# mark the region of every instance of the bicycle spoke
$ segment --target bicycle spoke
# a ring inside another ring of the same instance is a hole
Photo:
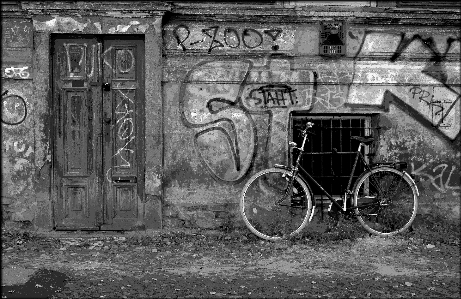
[[[375,234],[392,235],[403,231],[408,228],[413,220],[416,213],[417,203],[417,195],[415,190],[408,178],[403,175],[403,173],[393,169],[387,168],[372,171],[359,180],[354,193],[354,199],[358,208],[356,213],[359,220],[364,227],[369,231]],[[374,203],[374,205],[366,207],[361,207],[361,205]]]
[[[292,235],[300,231],[307,223],[311,207],[311,201],[310,193],[305,191],[306,186],[297,178],[293,180],[289,172],[278,169],[272,169],[261,174],[253,176],[245,186],[241,202],[241,212],[247,226],[256,234],[266,239],[277,239]]]

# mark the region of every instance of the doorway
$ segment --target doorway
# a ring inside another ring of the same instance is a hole
[[[144,194],[144,41],[142,37],[129,36],[75,35],[56,35],[51,38],[52,60],[52,104],[53,168],[53,197],[55,201],[54,211],[55,227],[59,230],[130,230],[141,217],[142,199]]]

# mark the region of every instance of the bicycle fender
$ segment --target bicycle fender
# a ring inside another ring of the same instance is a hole
[[[415,181],[413,179],[410,175],[410,174],[405,171],[402,171],[404,174],[410,181],[416,190],[418,198],[420,196],[418,188]]]

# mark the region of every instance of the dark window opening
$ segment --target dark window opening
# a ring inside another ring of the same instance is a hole
[[[302,137],[300,133],[305,127],[307,121],[313,122],[317,128],[314,132],[317,135],[309,135],[309,139],[306,143],[305,150],[301,161],[301,165],[328,193],[336,198],[342,196],[347,186],[354,162],[359,144],[359,142],[349,138],[352,136],[370,136],[377,137],[377,131],[372,128],[373,117],[369,115],[292,115],[292,139],[301,147],[302,141]],[[359,158],[352,182],[351,189],[357,177],[364,171],[364,166]],[[308,182],[316,198],[326,198],[321,190],[314,183]],[[373,145],[365,146],[361,151],[367,161],[371,155],[370,152],[374,152]],[[295,162],[297,155],[296,151],[290,155],[291,157],[291,164]],[[337,149],[337,154],[333,154],[333,149]]]

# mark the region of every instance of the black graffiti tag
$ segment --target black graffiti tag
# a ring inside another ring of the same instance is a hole
[[[242,44],[249,49],[254,49],[260,47],[264,41],[264,35],[267,35],[273,43],[280,37],[282,30],[278,28],[274,29],[269,29],[263,30],[263,33],[255,29],[250,28],[246,28],[240,33],[237,29],[230,27],[226,27],[221,34],[218,34],[222,27],[218,26],[212,26],[201,30],[202,38],[191,41],[190,39],[191,35],[191,29],[186,25],[182,24],[175,27],[172,33],[178,45],[184,51],[189,50],[187,46],[189,47],[209,41],[207,52],[209,53],[216,48],[223,48],[226,46],[233,49],[239,48]],[[277,51],[280,47],[277,45],[273,45],[272,50]],[[218,36],[224,36],[221,42],[218,37]]]
[[[252,90],[249,94],[249,99],[254,100],[252,106],[262,108],[287,108],[291,106],[295,106],[298,102],[297,103],[295,92],[296,90],[287,85],[283,84],[269,84]]]
[[[410,91],[413,99],[417,99],[421,102],[425,103],[429,108],[432,112],[432,121],[436,127],[449,127],[452,125],[446,122],[446,118],[448,114],[443,112],[452,104],[452,101],[443,100],[445,101],[438,100],[434,100],[434,95],[418,86],[414,86],[408,90]]]
[[[184,44],[184,43],[188,38],[190,34],[190,31],[188,27],[184,25],[179,25],[173,29],[173,34],[178,44],[179,45],[180,45],[183,51],[186,51],[187,49]],[[186,33],[186,36],[183,38],[181,38],[180,33],[179,33],[182,28]]]
[[[27,108],[26,101],[20,96],[15,94],[7,95],[8,91],[2,92],[2,117],[1,119],[2,123],[10,125],[18,125],[22,123],[26,119],[27,115]]]
[[[207,29],[203,29],[202,32],[203,33],[209,37],[213,39],[212,40],[209,47],[208,52],[209,54],[214,48],[223,47],[224,47],[224,44],[216,39],[217,31],[218,33],[219,26],[214,26]],[[212,31],[213,32],[212,35],[208,32]],[[213,45],[216,43],[218,45]]]

